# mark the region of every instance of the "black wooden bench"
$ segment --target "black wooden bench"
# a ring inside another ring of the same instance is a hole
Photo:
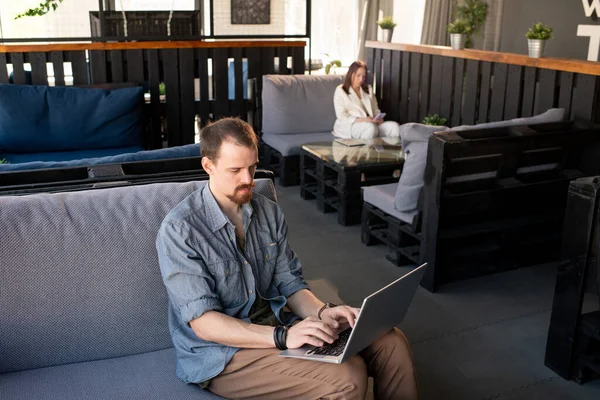
[[[436,133],[429,139],[425,180],[420,210],[411,221],[401,221],[366,203],[363,212],[362,241],[368,245],[381,240],[392,250],[391,259],[398,264],[428,262],[429,267],[421,285],[433,292],[440,284],[526,265],[536,264],[557,259],[567,192],[570,180],[600,173],[600,127],[586,122],[565,122],[493,129]]]
[[[545,365],[565,379],[572,379],[581,384],[594,379],[600,379],[600,312],[597,301],[600,289],[600,264],[598,257],[600,246],[600,222],[599,218],[600,194],[600,176],[579,179],[571,182],[568,193],[563,232],[560,261],[557,268],[557,275],[545,353]]]

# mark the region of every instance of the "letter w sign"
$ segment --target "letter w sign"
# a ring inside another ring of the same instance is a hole
[[[600,0],[592,0],[590,4],[590,0],[582,0],[582,2],[584,9],[586,17],[591,17],[594,12],[596,13],[596,16],[600,16]]]

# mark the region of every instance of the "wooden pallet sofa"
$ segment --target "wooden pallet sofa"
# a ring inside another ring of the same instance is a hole
[[[457,131],[442,131],[429,136],[426,148],[426,158],[417,161],[424,175],[421,186],[410,179],[404,190],[400,190],[403,177],[415,179],[410,145],[405,146],[408,153],[401,183],[365,188],[362,224],[362,241],[368,245],[383,241],[391,250],[390,259],[398,264],[428,262],[430,267],[421,285],[433,292],[443,283],[516,267],[556,260],[568,186],[571,180],[584,176],[596,175],[599,171],[600,161],[598,150],[600,142],[600,128],[588,122],[573,122],[559,122]],[[405,202],[408,197],[414,202],[413,210]],[[401,197],[394,198],[398,191]]]
[[[342,83],[344,77],[340,75],[264,75],[262,79],[261,100],[262,119],[261,144],[261,160],[279,176],[279,184],[283,186],[291,186],[300,184],[300,151],[303,144],[313,142],[333,141],[334,137],[332,131],[335,120],[335,112],[333,104],[333,95],[336,87]]]

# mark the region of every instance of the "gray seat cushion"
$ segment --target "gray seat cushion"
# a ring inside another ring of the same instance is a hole
[[[417,212],[416,210],[405,212],[398,211],[394,206],[394,198],[398,184],[396,183],[389,184],[364,187],[363,190],[363,198],[364,202],[371,204],[384,212],[400,220],[409,224],[412,224],[413,219]]]
[[[174,348],[136,355],[43,368],[0,375],[0,391],[3,399],[20,400],[43,399],[80,400],[118,399],[129,400],[175,399],[182,400],[216,400],[222,398],[200,388],[196,385],[186,385],[175,376],[175,355]]]
[[[302,145],[308,143],[332,141],[334,140],[334,135],[330,132],[310,133],[303,133],[292,135],[263,134],[262,139],[266,144],[275,149],[284,156],[300,155]]]
[[[263,79],[262,96],[262,134],[297,134],[331,132],[336,118],[333,102],[333,97],[336,87],[343,82],[343,75],[264,75]]]

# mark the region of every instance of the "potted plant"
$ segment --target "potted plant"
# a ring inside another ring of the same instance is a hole
[[[378,21],[377,22],[377,23],[382,30],[383,34],[383,41],[387,42],[391,42],[393,31],[396,25],[391,16],[387,16]]]
[[[553,28],[540,22],[539,22],[530,27],[526,35],[528,42],[529,57],[536,58],[542,58],[546,41],[552,38]]]
[[[327,53],[322,53],[325,57],[326,62],[323,64],[325,71],[326,74],[329,74],[332,70],[333,68],[333,74],[336,74],[336,68],[338,68],[342,66],[342,64],[340,60],[336,59],[332,59]]]
[[[436,126],[443,126],[446,124],[447,120],[446,118],[442,117],[437,114],[432,114],[434,115],[427,115],[423,120],[423,124],[427,125]]]
[[[325,73],[328,75],[333,67],[333,74],[336,74],[336,69],[337,67],[341,67],[342,65],[340,60],[332,60],[325,64]]]
[[[456,16],[456,19],[464,21],[469,28],[468,32],[464,33],[466,34],[465,48],[471,48],[473,44],[473,40],[472,39],[473,35],[477,35],[481,36],[481,32],[486,20],[488,12],[488,3],[483,0],[464,0],[460,6],[454,3],[454,12]]]
[[[465,20],[458,19],[448,25],[448,32],[450,33],[451,45],[452,49],[460,50],[465,48],[467,35],[471,32],[471,28]]]

